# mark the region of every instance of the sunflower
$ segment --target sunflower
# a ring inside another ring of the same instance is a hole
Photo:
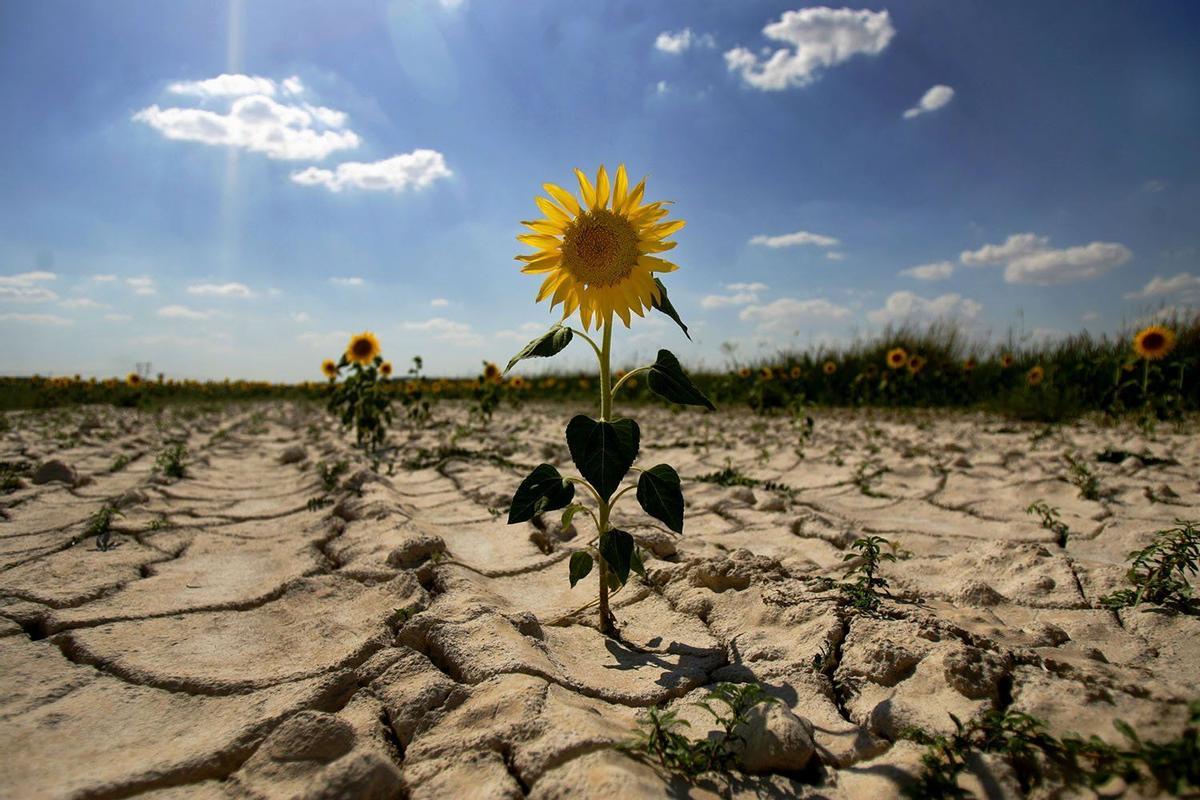
[[[968,357],[963,363],[963,371],[970,372],[974,370],[976,366],[976,360],[972,357]]]
[[[831,360],[825,362],[823,366],[823,370],[826,375],[831,375],[835,373],[837,368],[836,364]]]
[[[908,361],[908,355],[903,348],[897,347],[892,349],[887,353],[886,360],[887,366],[892,369],[898,369],[904,366]]]
[[[760,379],[763,381],[769,381],[773,379],[774,375],[773,370],[769,367],[762,367],[760,371]]]
[[[393,369],[392,363],[388,361],[384,361],[380,366],[380,373],[386,377],[391,376]]]
[[[631,311],[639,316],[662,298],[652,273],[676,271],[677,265],[653,255],[676,247],[666,239],[684,227],[684,220],[660,221],[669,213],[662,202],[642,204],[646,179],[630,190],[625,166],[619,166],[612,184],[604,167],[600,167],[594,185],[581,170],[576,169],[582,204],[569,192],[555,184],[542,184],[551,199],[539,196],[534,199],[545,218],[522,223],[533,232],[517,236],[518,241],[536,249],[535,253],[518,256],[525,274],[547,274],[537,295],[537,302],[550,298],[552,307],[563,304],[563,319],[578,310],[585,330],[611,322],[614,311],[629,327]]]
[[[1138,356],[1149,361],[1162,359],[1171,352],[1175,345],[1175,335],[1173,331],[1163,326],[1157,325],[1151,325],[1138,332],[1133,338],[1133,347]]]
[[[485,361],[483,377],[488,381],[494,382],[500,379],[501,373],[500,368],[494,363]]]
[[[751,370],[747,367],[741,367],[738,372],[739,377],[743,379],[749,378],[751,375]]]
[[[377,338],[372,332],[366,331],[352,337],[347,347],[345,356],[348,361],[362,365],[368,365],[380,354],[381,348]]]
[[[1012,367],[1015,362],[1014,356],[1008,353],[1006,353],[1001,356],[1000,363],[1002,368],[1005,369]]]
[[[793,366],[790,371],[790,377],[794,380],[799,380],[802,376],[802,370],[800,366]]]
[[[136,387],[140,385],[142,380],[141,376],[136,372],[132,372],[127,375],[126,380],[127,386]]]
[[[509,384],[512,389],[516,390],[520,390],[524,389],[526,384],[524,380],[521,376],[515,376],[511,378]]]
[[[919,355],[915,354],[908,359],[908,369],[910,373],[915,375],[921,371],[927,363],[925,358]]]
[[[325,359],[321,365],[322,372],[327,378],[332,379],[336,378],[338,374],[338,369],[335,363],[332,359]]]
[[[1045,375],[1044,369],[1040,365],[1036,365],[1027,372],[1026,380],[1029,386],[1037,386],[1043,382]]]

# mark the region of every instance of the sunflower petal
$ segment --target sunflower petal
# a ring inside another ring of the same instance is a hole
[[[590,209],[596,207],[596,191],[586,175],[580,169],[576,168],[575,171],[580,187],[584,206]]]
[[[560,271],[553,273],[546,278],[540,288],[535,302],[540,302],[552,292],[564,278],[565,274]]]
[[[521,234],[516,237],[518,241],[529,246],[541,249],[560,246],[562,241],[554,236],[543,234]]]
[[[671,220],[673,221],[656,224],[652,226],[647,232],[657,238],[664,238],[673,234],[685,227],[687,223],[685,220]]]
[[[596,186],[596,194],[595,201],[592,207],[596,209],[606,208],[610,197],[610,182],[609,177],[604,166],[600,165],[598,172]]]
[[[522,221],[521,224],[536,232],[554,236],[561,236],[563,233],[561,226],[549,220],[530,220],[528,221]]]
[[[649,253],[664,252],[673,249],[677,243],[673,241],[639,240],[639,248],[642,252]]]
[[[545,183],[542,188],[555,199],[566,211],[571,216],[577,216],[580,212],[580,207],[574,196],[569,192],[563,188],[555,184],[549,183]]]
[[[624,164],[620,164],[616,173],[612,201],[612,209],[619,214],[624,205],[628,195],[628,178]]]

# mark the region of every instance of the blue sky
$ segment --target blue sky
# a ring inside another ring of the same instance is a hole
[[[697,339],[691,344],[659,318],[617,335],[622,362],[666,345],[690,363],[722,363],[724,342],[745,358],[784,347],[844,341],[900,320],[953,316],[980,338],[1112,330],[1159,307],[1200,305],[1200,5],[1183,2],[914,2],[823,7],[783,2],[560,2],[556,0],[398,0],[394,2],[11,2],[0,13],[0,205],[0,374],[125,374],[140,360],[177,377],[313,378],[320,358],[340,353],[349,332],[373,329],[397,364],[419,352],[434,374],[473,374],[482,359],[504,360],[555,317],[533,301],[538,280],[517,271],[519,221],[536,215],[532,199],[546,180],[574,187],[571,168],[625,163],[633,176],[649,175],[647,198],[675,200],[673,215],[685,218],[667,287]],[[587,363],[582,349],[557,364]]]

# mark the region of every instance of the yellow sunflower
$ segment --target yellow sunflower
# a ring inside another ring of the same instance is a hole
[[[797,366],[793,366],[790,371],[790,376],[793,380],[797,380],[801,378],[803,373],[801,367]]]
[[[381,348],[377,338],[372,332],[366,331],[352,337],[347,347],[346,356],[348,361],[364,365],[370,364],[381,352]]]
[[[390,361],[384,361],[380,366],[380,372],[386,377],[391,375],[393,371],[393,367]]]
[[[515,390],[521,390],[525,388],[526,384],[525,380],[520,376],[514,376],[509,382],[510,387]]]
[[[325,359],[322,363],[321,368],[322,372],[327,378],[332,379],[338,375],[338,369],[335,363],[332,359]]]
[[[908,361],[908,355],[903,348],[897,347],[892,349],[887,353],[886,360],[887,366],[892,369],[898,369],[904,366]]]
[[[738,372],[739,377],[744,379],[749,378],[751,374],[751,370],[747,367],[741,367]]]
[[[534,199],[545,218],[521,223],[533,232],[517,236],[518,241],[536,249],[535,253],[516,256],[526,274],[546,274],[537,296],[537,302],[550,298],[552,307],[562,304],[564,320],[578,309],[584,329],[599,328],[617,314],[628,328],[632,312],[640,315],[661,297],[652,273],[676,271],[677,265],[653,255],[676,247],[666,239],[684,227],[684,220],[662,221],[668,213],[663,201],[643,204],[645,179],[630,190],[625,167],[620,165],[612,183],[603,165],[599,169],[594,185],[581,170],[576,169],[582,203],[562,187],[548,183],[542,185],[552,199],[538,196]]]
[[[826,375],[831,375],[835,373],[837,368],[836,364],[832,361],[826,361],[823,365],[823,370]]]
[[[501,372],[499,368],[495,363],[489,362],[485,362],[483,375],[486,380],[492,382],[500,380]]]
[[[1013,366],[1015,362],[1015,358],[1010,354],[1006,353],[1002,355],[1000,362],[1003,369],[1007,369]]]
[[[1029,386],[1036,386],[1043,382],[1045,375],[1044,369],[1040,365],[1036,365],[1028,371],[1026,378]]]
[[[1138,332],[1133,338],[1133,347],[1138,356],[1147,360],[1158,360],[1164,358],[1174,348],[1176,338],[1174,332],[1168,328],[1158,325],[1151,325]]]
[[[132,387],[136,387],[140,385],[142,381],[141,376],[136,372],[132,372],[127,375],[126,384]]]
[[[760,371],[760,379],[764,381],[771,381],[774,376],[773,370],[769,367],[762,367]]]
[[[915,354],[908,359],[908,369],[910,373],[915,375],[921,371],[927,363],[925,358],[919,355]]]

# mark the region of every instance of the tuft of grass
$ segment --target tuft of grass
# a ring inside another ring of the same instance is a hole
[[[185,477],[188,454],[186,446],[181,443],[175,443],[167,447],[158,454],[155,461],[155,470],[170,478],[178,479]]]
[[[1026,514],[1036,514],[1040,517],[1041,526],[1055,534],[1057,543],[1061,548],[1066,546],[1069,534],[1069,527],[1061,521],[1059,510],[1055,507],[1049,506],[1044,500],[1037,500],[1026,508]]]
[[[1176,527],[1158,531],[1154,540],[1147,547],[1130,553],[1127,558],[1132,563],[1126,577],[1134,588],[1123,589],[1101,598],[1101,603],[1111,609],[1135,606],[1145,602],[1157,604],[1185,613],[1196,613],[1196,601],[1187,575],[1196,575],[1200,564],[1200,531],[1196,530],[1199,523],[1176,520]]]
[[[106,552],[111,546],[111,527],[114,516],[124,516],[118,509],[110,505],[105,505],[89,518],[85,528],[85,536],[94,536],[97,550]]]

